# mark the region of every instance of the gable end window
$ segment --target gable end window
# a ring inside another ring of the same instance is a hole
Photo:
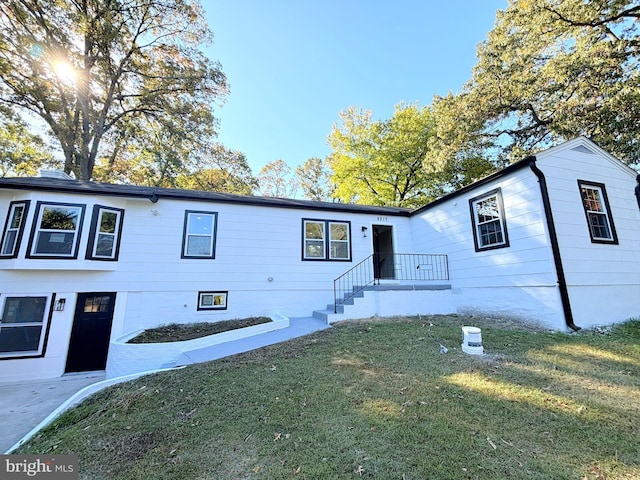
[[[198,258],[215,259],[216,230],[217,226],[217,212],[186,211],[185,216],[183,236],[182,254],[182,258]]]
[[[124,214],[124,210],[105,206],[94,205],[86,254],[85,259],[111,261],[116,261],[118,257],[122,226]]]
[[[9,210],[5,224],[2,237],[0,251],[0,257],[7,258],[16,258],[19,250],[28,211],[30,201],[20,201],[18,202],[11,202],[9,206]]]
[[[77,258],[80,235],[86,205],[37,202],[36,212],[29,242],[29,249],[27,257],[32,258]]]
[[[588,227],[592,243],[601,243],[618,244],[617,236],[604,184],[597,183],[578,180],[578,184]]]
[[[470,206],[474,240],[476,251],[480,251],[499,248],[504,248],[509,246],[508,236],[501,190],[498,188],[478,197],[472,198],[469,202]]]
[[[340,221],[307,219],[303,219],[303,243],[302,260],[318,260],[347,261],[351,261],[351,245],[350,222]]]

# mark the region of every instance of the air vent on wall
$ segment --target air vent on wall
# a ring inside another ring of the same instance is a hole
[[[571,150],[583,153],[591,154],[595,154],[595,152],[583,145],[578,145],[578,146],[571,148]]]

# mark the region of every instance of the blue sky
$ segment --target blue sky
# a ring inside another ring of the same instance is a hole
[[[221,62],[231,89],[224,105],[215,112],[221,122],[218,138],[226,147],[244,152],[255,175],[267,163],[281,158],[293,168],[311,157],[324,157],[331,152],[325,141],[340,112],[352,105],[372,110],[375,120],[392,117],[395,105],[401,102],[418,102],[421,106],[431,104],[434,95],[445,95],[450,91],[457,93],[471,76],[477,46],[492,28],[497,10],[506,8],[508,0],[394,0],[206,0],[204,4],[215,41],[206,51],[210,58]]]

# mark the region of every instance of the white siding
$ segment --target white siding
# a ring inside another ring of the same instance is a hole
[[[566,328],[558,281],[538,178],[527,165],[481,182],[407,217],[401,215],[322,210],[302,207],[291,208],[210,201],[160,198],[157,203],[129,197],[0,189],[0,222],[5,220],[11,200],[31,200],[19,254],[17,259],[0,259],[0,295],[40,295],[67,299],[65,310],[53,313],[45,358],[0,360],[0,381],[57,376],[64,372],[77,292],[117,292],[112,339],[135,330],[173,322],[213,321],[281,313],[289,317],[310,316],[311,312],[333,302],[333,280],[373,253],[373,224],[393,227],[393,248],[396,253],[447,254],[451,291],[418,294],[392,292],[376,293],[360,313],[387,314],[454,311],[492,316],[516,316],[557,330]],[[575,323],[582,327],[622,321],[630,317],[640,317],[640,213],[633,193],[635,173],[587,140],[581,138],[539,154],[537,164],[546,178]],[[85,204],[86,208],[77,259],[29,259],[25,254],[38,201]],[[351,261],[302,261],[302,218],[351,222]],[[499,188],[502,195],[509,247],[476,251],[469,200]],[[118,262],[84,260],[94,204],[124,209],[124,222]],[[605,185],[618,240],[617,245],[592,243],[578,187],[578,179]],[[215,259],[181,258],[184,218],[186,210],[215,212],[217,216]],[[197,311],[198,291],[228,291],[227,310]],[[571,149],[580,145],[590,148],[593,154]]]
[[[460,312],[523,317],[530,321],[561,330],[565,327],[552,254],[549,244],[538,179],[528,167],[519,170],[435,205],[412,218],[414,251],[448,254],[448,258],[453,298]],[[476,252],[474,243],[469,200],[499,187],[503,198],[504,210],[509,242],[508,247]]]
[[[130,331],[174,322],[181,323],[222,320],[280,313],[290,317],[307,316],[333,302],[333,280],[372,253],[371,224],[393,225],[395,248],[408,250],[410,246],[409,219],[402,216],[369,214],[167,199],[161,197],[156,204],[146,200],[64,193],[37,193],[19,192],[9,195],[3,190],[0,205],[0,219],[4,220],[10,200],[30,198],[31,202],[19,257],[15,259],[0,259],[0,296],[15,292],[65,295],[67,301],[64,312],[55,312],[45,359],[0,360],[0,379],[10,379],[17,375],[24,379],[26,370],[35,378],[61,375],[64,370],[77,292],[118,292],[111,337],[116,338]],[[52,202],[86,204],[86,210],[77,260],[39,259],[24,259],[37,200]],[[351,225],[351,261],[302,261],[302,218],[349,221]],[[92,212],[94,203],[125,209],[119,258],[117,262],[84,261]],[[186,210],[217,212],[215,259],[181,258],[184,218]],[[228,291],[228,306],[227,310],[197,311],[198,291]],[[367,238],[362,235],[362,226],[369,228]]]
[[[634,195],[635,173],[593,144],[588,145],[593,154],[577,151],[570,148],[581,143],[579,139],[538,155],[538,166],[546,175],[562,259],[575,323],[581,327],[585,327],[616,322],[640,315],[640,212]],[[618,239],[618,244],[592,243],[581,199],[578,180],[604,184],[611,209],[611,215]]]

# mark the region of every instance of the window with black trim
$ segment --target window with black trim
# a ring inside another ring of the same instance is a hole
[[[118,257],[123,220],[124,214],[124,210],[105,206],[94,205],[87,248],[86,257],[84,258],[95,260],[116,261]]]
[[[207,258],[211,259],[215,258],[216,231],[217,225],[217,212],[191,211],[186,211],[185,216],[183,236],[182,254],[182,258]]]
[[[346,221],[321,220],[311,219],[303,219],[303,249],[302,256],[303,260],[318,260],[347,261],[351,261],[351,245],[350,222]]]
[[[0,257],[9,258],[16,258],[18,254],[28,211],[30,201],[18,201],[10,203],[7,217],[3,233],[0,250]]]
[[[198,305],[197,310],[226,310],[227,308],[228,291],[210,291],[206,292],[198,292]]]
[[[6,296],[4,302],[0,324],[0,358],[11,358],[20,357],[43,356],[44,352],[46,336],[47,304],[48,298],[43,296]]]
[[[591,239],[592,243],[603,243],[618,244],[618,241],[604,184],[593,182],[578,180],[579,187],[583,206],[585,213]]]
[[[473,198],[469,201],[471,213],[471,218],[473,226],[473,233],[476,251],[509,247],[507,228],[504,213],[504,209],[501,191],[502,190],[498,188],[480,196]]]
[[[80,236],[85,209],[85,205],[79,204],[69,204],[38,202],[33,226],[29,242],[29,251],[27,256],[31,258],[77,258]]]

